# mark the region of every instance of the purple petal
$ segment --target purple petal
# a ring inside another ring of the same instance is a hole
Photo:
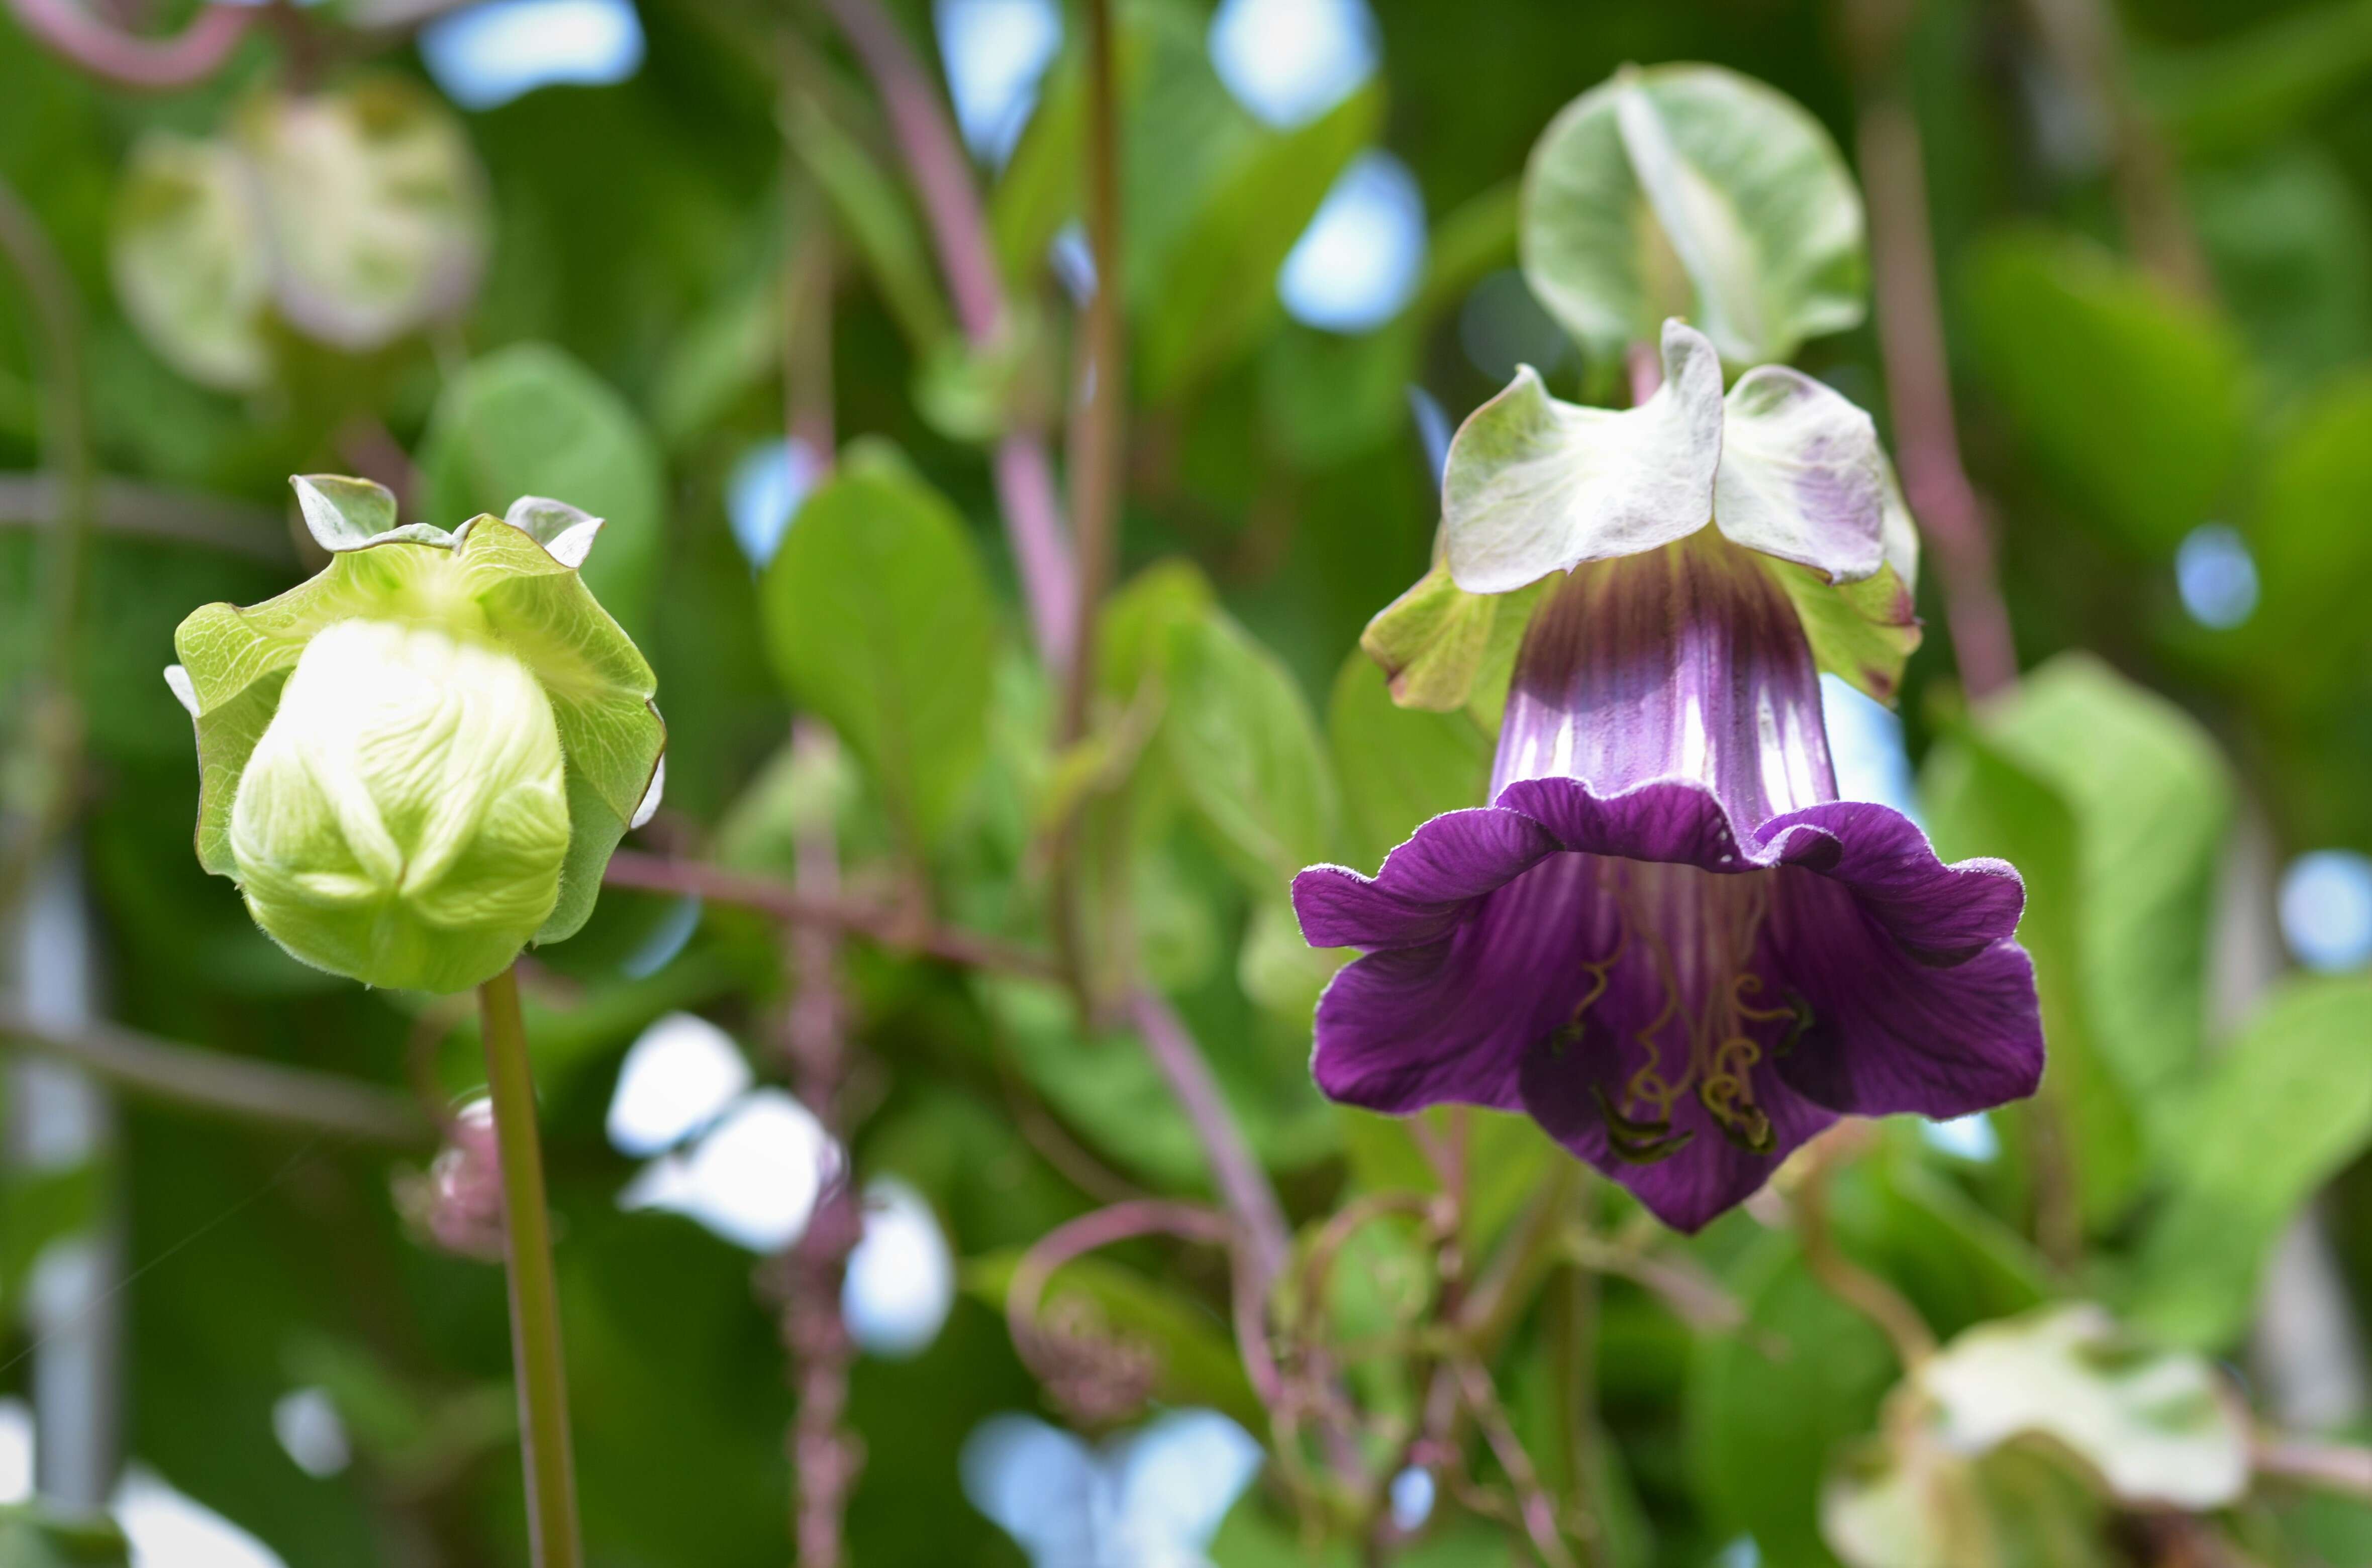
[[[1560,847],[1541,824],[1518,812],[1484,807],[1446,813],[1421,825],[1409,840],[1390,853],[1375,879],[1336,865],[1315,865],[1296,875],[1291,891],[1304,936],[1313,947],[1403,947],[1436,941],[1458,925],[1470,901],[1496,889]]]
[[[1533,866],[1474,906],[1448,935],[1423,946],[1384,948],[1355,961],[1337,974],[1318,1004],[1313,1074],[1330,1098],[1401,1115],[1439,1103],[1466,1103],[1506,1109],[1520,1109],[1516,1075],[1525,1049],[1568,1015],[1591,981],[1581,963],[1602,954],[1612,939],[1615,919],[1597,892],[1585,857],[1562,855]]]
[[[2006,861],[1982,858],[1944,865],[1923,830],[1889,807],[1869,803],[1832,802],[1788,813],[1765,823],[1756,835],[1757,858],[1815,870],[1850,887],[1863,912],[1882,924],[1894,942],[1923,962],[1942,967],[1962,962],[2013,935],[2024,905],[2023,881]]]

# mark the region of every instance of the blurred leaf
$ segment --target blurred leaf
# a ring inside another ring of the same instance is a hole
[[[271,264],[261,236],[261,218],[247,171],[235,151],[221,143],[189,139],[157,131],[134,146],[116,204],[110,267],[123,310],[167,362],[190,379],[224,390],[254,390],[269,378],[273,366],[263,319],[270,302]]]
[[[1834,1562],[1820,1536],[1816,1508],[1822,1477],[1841,1446],[1869,1430],[1896,1370],[1891,1350],[1869,1322],[1826,1294],[1806,1272],[1791,1237],[1768,1234],[1742,1259],[1731,1280],[1748,1316],[1740,1332],[1700,1338],[1692,1365],[1685,1405],[1691,1468],[1702,1500],[1725,1527],[1751,1533],[1766,1563],[1811,1568]]]
[[[1067,1295],[1084,1295],[1120,1338],[1139,1340],[1156,1352],[1160,1365],[1158,1387],[1166,1402],[1215,1407],[1253,1430],[1264,1430],[1268,1416],[1252,1392],[1226,1327],[1208,1308],[1168,1291],[1134,1271],[1100,1258],[1086,1257],[1063,1265],[1050,1279],[1041,1305],[1051,1307]],[[1017,1248],[970,1260],[963,1265],[963,1289],[1001,1315],[1005,1310],[1008,1288],[1025,1253]]]
[[[2343,165],[2319,145],[2300,139],[2237,166],[2199,171],[2187,181],[2191,212],[2213,264],[2220,296],[2248,336],[2259,361],[2294,387],[2364,354],[2372,347],[2372,223]]]
[[[88,1160],[55,1168],[17,1164],[0,1171],[0,1321],[14,1321],[20,1304],[20,1294],[37,1260],[51,1243],[86,1231],[101,1217],[108,1174],[99,1163]]]
[[[104,1516],[83,1518],[52,1513],[38,1504],[0,1507],[0,1568],[133,1568],[129,1543],[117,1527]]]
[[[2267,454],[2259,503],[2248,534],[2259,565],[2262,597],[2258,612],[2238,634],[2258,653],[2258,666],[2279,691],[2318,692],[2341,682],[2351,691],[2362,687],[2360,650],[2366,645],[2363,623],[2354,611],[2372,574],[2372,530],[2363,527],[2367,506],[2372,506],[2372,377],[2358,371],[2334,382],[2303,405]]]
[[[1319,998],[1335,972],[1355,955],[1348,949],[1313,949],[1303,938],[1292,908],[1281,896],[1256,903],[1239,952],[1238,980],[1245,994],[1263,1009],[1296,1027],[1308,1027]]]
[[[914,350],[931,348],[952,331],[948,307],[915,215],[897,180],[812,98],[800,97],[787,110],[788,133],[793,148],[830,201],[840,229],[854,241],[884,299]]]
[[[282,316],[307,334],[349,352],[369,351],[460,307],[475,289],[485,263],[490,225],[485,179],[459,121],[446,105],[410,77],[372,74],[328,94],[261,94],[243,106],[234,123],[235,141],[251,168],[271,261],[274,297]]]
[[[2130,1505],[2175,1507],[2199,1513],[2236,1502],[2249,1483],[2250,1437],[2244,1409],[2210,1364],[2196,1354],[2145,1348],[2095,1304],[2062,1304],[1975,1328],[1957,1337],[1917,1371],[1917,1384],[1934,1402],[1943,1440],[1962,1454],[1982,1454],[2023,1434],[2047,1435],[2084,1461],[2119,1501]]]
[[[1920,778],[1920,797],[1938,854],[1948,861],[1987,854],[2008,860],[2020,870],[2027,900],[2017,935],[2033,958],[2048,1051],[2039,1114],[2053,1117],[2060,1126],[2041,1135],[2072,1164],[2083,1216],[2090,1228],[2105,1228],[2122,1214],[2140,1180],[2143,1132],[2139,1105],[2099,1038],[2094,1016],[2083,846],[2076,817],[2058,789],[1977,730],[1950,738],[1931,751]]]
[[[682,448],[715,425],[741,397],[780,375],[784,352],[784,266],[779,240],[762,247],[758,257],[707,300],[671,342],[652,383],[648,404],[657,434],[670,448]]]
[[[1274,656],[1228,617],[1215,613],[1173,632],[1170,703],[1160,742],[1189,802],[1248,888],[1257,894],[1281,891],[1298,869],[1324,858],[1332,844],[1336,808],[1333,776],[1300,690]]]
[[[2080,959],[2089,1016],[2100,1049],[2150,1121],[2156,1097],[2199,1061],[2205,1004],[2205,958],[2214,889],[2232,809],[2228,768],[2203,726],[2171,702],[2134,683],[2088,655],[2069,654],[2031,673],[2009,703],[1983,714],[1980,726],[1990,743],[2052,787],[2066,803],[2076,826],[2082,928]]]
[[[472,362],[438,397],[420,457],[429,520],[449,528],[482,512],[499,517],[521,495],[539,495],[564,501],[606,521],[580,575],[602,607],[634,636],[646,635],[666,546],[664,470],[657,447],[641,420],[608,384],[556,346],[519,343]]]
[[[1304,470],[1320,470],[1360,457],[1383,444],[1409,420],[1410,388],[1416,377],[1420,333],[1411,312],[1377,331],[1348,336],[1290,323],[1272,337],[1260,363],[1262,405],[1272,439],[1286,459]]]
[[[1897,1283],[1929,1324],[1946,1337],[1983,1319],[2026,1311],[2040,1305],[2049,1293],[2049,1268],[2031,1244],[1934,1169],[1922,1140],[1906,1126],[1895,1126],[1880,1157],[1860,1161],[1835,1185],[1836,1230],[1851,1249]]]
[[[1192,226],[1168,253],[1160,278],[1135,313],[1137,378],[1152,401],[1166,401],[1242,351],[1261,323],[1282,311],[1274,291],[1278,271],[1338,177],[1357,151],[1373,140],[1382,119],[1382,91],[1370,84],[1307,125],[1253,141],[1213,183]]]
[[[2036,459],[2064,487],[2083,520],[2096,511],[2107,531],[2135,552],[2161,555],[2221,505],[2247,436],[2252,390],[2245,354],[2229,327],[2206,308],[2177,296],[2139,269],[2084,240],[2038,231],[2016,231],[1994,235],[1977,245],[1963,266],[1964,309],[1976,366]]]
[[[1867,271],[1860,200],[1843,159],[1826,132],[1801,106],[1761,82],[1715,65],[1670,64],[1625,71],[1566,106],[1536,142],[1525,176],[1522,247],[1525,275],[1543,305],[1594,354],[1619,361],[1628,343],[1655,342],[1664,318],[1680,315],[1698,323],[1734,366],[1786,360],[1806,338],[1844,330],[1862,319]]]
[[[1491,742],[1465,711],[1428,712],[1394,705],[1382,671],[1362,652],[1355,650],[1345,660],[1334,682],[1327,718],[1334,770],[1343,785],[1346,839],[1356,868],[1372,874],[1389,850],[1405,841],[1418,825],[1444,812],[1484,804],[1492,761]]]
[[[2135,81],[2158,121],[2185,153],[2204,154],[2245,148],[2296,125],[2372,64],[2372,6],[2362,0],[2327,0],[2281,13],[2240,11],[2241,21],[2258,24],[2188,48],[2139,51],[2134,64]]]
[[[1019,296],[1033,293],[1040,282],[1053,238],[1077,212],[1080,197],[1080,148],[1087,110],[1086,78],[1079,49],[1065,49],[1041,79],[1038,105],[988,201],[988,218],[992,239],[1008,287]],[[1132,32],[1123,13],[1119,64],[1123,93],[1134,74]]]
[[[1143,1179],[1169,1191],[1207,1191],[1210,1179],[1201,1142],[1136,1036],[1118,1029],[1084,1036],[1070,999],[1052,986],[1034,981],[975,977],[972,989],[996,1027],[998,1040],[1017,1069],[1041,1098],[1107,1158]],[[1281,1059],[1248,1029],[1221,1036],[1206,1032],[1200,1038],[1225,1098],[1262,1163],[1283,1169],[1303,1166],[1331,1152],[1334,1123],[1306,1074],[1306,1029],[1293,1056]]]
[[[889,448],[852,447],[835,477],[808,498],[761,583],[769,647],[778,673],[795,698],[831,723],[866,767],[913,846],[919,848],[947,830],[963,808],[985,756],[987,710],[996,637],[993,608],[971,540],[954,508]]]
[[[1828,1541],[1853,1568],[2107,1568],[2122,1560],[2105,1538],[2102,1504],[2064,1466],[2041,1454],[2017,1449],[1999,1450],[1973,1462],[1940,1449],[1923,1434],[1906,1446],[1874,1440],[1855,1450],[1834,1470],[1822,1493],[1822,1529]]]
[[[2225,1346],[2246,1322],[2260,1275],[2276,1239],[2321,1184],[2372,1145],[2372,1074],[2366,1069],[2366,1042],[2372,1040],[2372,975],[2288,980],[2276,988],[2189,1091],[2169,1118],[2169,1197],[2143,1238],[2129,1293],[2129,1314],[2137,1326],[2175,1343],[2207,1348]]]

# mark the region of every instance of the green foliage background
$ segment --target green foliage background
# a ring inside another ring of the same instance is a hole
[[[549,89],[466,120],[494,214],[490,267],[475,303],[451,325],[363,356],[284,343],[280,381],[262,392],[209,392],[175,374],[122,316],[108,274],[120,172],[139,135],[210,133],[285,57],[252,39],[218,79],[185,93],[134,97],[99,87],[0,21],[0,166],[68,262],[86,310],[93,440],[100,471],[173,495],[232,502],[215,530],[231,548],[103,533],[93,565],[82,695],[89,722],[89,794],[79,830],[108,947],[112,1016],[165,1039],[400,1086],[477,1078],[474,1026],[360,991],[274,950],[189,852],[196,782],[187,723],[157,675],[193,606],[254,602],[299,572],[285,514],[288,473],[347,469],[359,421],[381,426],[418,463],[425,516],[448,525],[517,494],[557,494],[610,519],[590,579],[658,669],[669,736],[669,831],[744,869],[781,875],[815,787],[774,759],[796,708],[831,720],[858,775],[824,795],[848,854],[888,877],[926,877],[954,921],[1028,932],[1032,852],[1077,770],[1122,780],[1077,820],[1101,865],[1092,958],[1152,977],[1193,1026],[1294,1219],[1316,1224],[1345,1198],[1431,1183],[1405,1130],[1327,1106],[1309,1084],[1308,1008],[1324,972],[1281,912],[1294,867],[1329,858],[1369,867],[1426,814],[1480,799],[1490,730],[1470,714],[1395,709],[1355,647],[1367,618],[1427,570],[1437,503],[1403,390],[1414,382],[1456,418],[1498,389],[1509,365],[1478,366],[1460,335],[1517,262],[1516,180],[1550,119],[1625,62],[1712,61],[1760,78],[1804,104],[1849,152],[1857,117],[1844,8],[1792,0],[1378,0],[1381,76],[1317,122],[1263,131],[1217,87],[1196,0],[1128,6],[1123,201],[1134,377],[1119,598],[1099,690],[1121,706],[1157,687],[1151,733],[1082,763],[1044,735],[1057,696],[1027,658],[1027,621],[977,436],[1029,382],[947,346],[949,309],[878,111],[829,29],[803,8],[824,81],[787,108],[773,70],[784,16],[738,0],[648,0],[648,60],[617,87]],[[2287,976],[2247,1008],[2218,1007],[2214,941],[2235,850],[2372,849],[2372,31],[2356,0],[2152,0],[2123,6],[2133,90],[2164,145],[2213,287],[2184,297],[2150,275],[2121,222],[2098,110],[2045,45],[2039,19],[2068,6],[1948,0],[1914,7],[1908,77],[1923,134],[1960,438],[1994,528],[2021,663],[2032,673],[2012,703],[1971,714],[1954,669],[1932,549],[1901,704],[1924,804],[1946,855],[2005,854],[2029,889],[2053,1064],[2043,1100],[2071,1129],[2073,1256],[2048,1257],[2032,1118],[2001,1117],[2005,1156],[1987,1167],[1890,1127],[1836,1194],[1849,1253],[1889,1278],[1940,1331],[2080,1295],[2108,1302],[2163,1342],[2237,1354],[2276,1237],[2320,1203],[2364,1332],[2372,1332],[2372,978]],[[499,1271],[445,1256],[405,1233],[382,1156],[129,1100],[106,1168],[49,1185],[0,1185],[0,1363],[25,1347],[17,1295],[35,1251],[112,1202],[128,1224],[130,1450],[302,1568],[521,1562]],[[619,1568],[781,1562],[792,1493],[776,1328],[750,1258],[680,1218],[621,1212],[602,1115],[626,1046],[653,1017],[694,1007],[762,1043],[783,981],[769,932],[754,918],[711,907],[689,947],[652,975],[631,961],[672,900],[613,890],[530,994],[592,1560]],[[1083,1030],[1053,989],[855,948],[860,1170],[899,1174],[927,1196],[966,1261],[967,1293],[918,1361],[856,1366],[852,1416],[868,1458],[849,1516],[853,1560],[867,1567],[1021,1561],[960,1497],[955,1455],[986,1414],[1044,1407],[1000,1315],[1019,1250],[1102,1196],[1050,1146],[1160,1192],[1207,1191],[1198,1145],[1134,1041]],[[1594,1471],[1606,1562],[1698,1565],[1750,1533],[1770,1568],[1830,1562],[1815,1517],[1820,1477],[1839,1446],[1870,1432],[1895,1371],[1884,1342],[1820,1292],[1785,1234],[1740,1213],[1674,1251],[1733,1299],[1743,1323],[1690,1323],[1657,1294],[1610,1276],[1596,1297]],[[825,200],[841,227],[844,270],[831,318],[836,423],[843,436],[883,439],[798,520],[776,565],[754,579],[725,522],[732,462],[783,425],[780,280],[798,202]],[[1389,146],[1414,170],[1432,221],[1423,288],[1371,333],[1342,337],[1289,322],[1269,286],[1333,176],[1360,147]],[[1163,1347],[1160,1399],[1255,1416],[1226,1327],[1224,1283],[1192,1252],[1138,1242],[1105,1253],[1082,1285],[1113,1321]],[[1025,141],[989,192],[991,220],[1041,370],[1061,382],[1068,308],[1038,256],[1070,213],[1079,72],[1066,55]],[[2372,1510],[2263,1491],[2224,1522],[2265,1562],[2372,1561]],[[2248,540],[2262,579],[2254,616],[2228,633],[2183,615],[2170,561],[2209,520]],[[1485,1123],[1471,1158],[1477,1255],[1547,1179],[1552,1157],[1525,1129]],[[16,700],[39,656],[35,529],[0,516],[0,674]],[[0,470],[41,461],[34,339],[20,298],[0,310]],[[273,1437],[270,1411],[294,1386],[331,1390],[360,1459],[316,1481]],[[1558,1368],[1545,1315],[1518,1325],[1494,1363],[1516,1420],[1554,1449]],[[1796,360],[1888,421],[1870,325],[1810,341]],[[1257,1489],[1221,1533],[1225,1566],[1301,1561],[1286,1516]],[[1502,1527],[1446,1506],[1409,1562],[1524,1560]],[[1616,383],[1541,316],[1528,353],[1564,396]]]

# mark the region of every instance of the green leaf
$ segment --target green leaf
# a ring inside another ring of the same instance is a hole
[[[2061,482],[2082,520],[2094,516],[2130,549],[2164,553],[2222,502],[2247,435],[2251,398],[2246,355],[2227,324],[2205,308],[2179,297],[2138,269],[2086,241],[2029,230],[1996,235],[1980,243],[1965,264],[1963,303],[1977,368],[2036,458]]]
[[[974,980],[974,993],[997,1026],[997,1038],[1014,1066],[1061,1119],[1117,1166],[1164,1190],[1196,1193],[1211,1190],[1202,1144],[1163,1077],[1134,1034],[1116,1029],[1083,1034],[1071,999],[1043,982],[982,977]],[[1289,1056],[1248,1028],[1200,1037],[1224,1096],[1262,1162],[1276,1168],[1298,1168],[1331,1152],[1336,1123],[1307,1074],[1307,1029],[1299,1030]]]
[[[1053,238],[1078,211],[1081,147],[1087,111],[1086,77],[1080,52],[1075,49],[1063,52],[1042,79],[1037,106],[988,202],[990,234],[1008,287],[1024,296],[1037,289]],[[1124,86],[1132,78],[1132,32],[1125,14],[1122,19],[1121,75]]]
[[[1911,589],[1890,563],[1881,565],[1876,575],[1855,583],[1832,586],[1821,573],[1766,555],[1759,559],[1794,603],[1818,668],[1836,675],[1874,700],[1892,705],[1899,691],[1903,668],[1924,638]]]
[[[648,629],[665,562],[665,472],[655,442],[640,419],[608,384],[556,346],[530,343],[513,345],[473,362],[446,386],[431,418],[421,458],[428,513],[452,526],[480,512],[500,516],[521,495],[557,498],[605,519],[599,546],[584,563],[585,581],[607,610],[639,637]]]
[[[1346,839],[1355,867],[1373,873],[1389,851],[1406,840],[1416,826],[1446,811],[1483,805],[1492,764],[1492,741],[1465,712],[1431,713],[1395,706],[1383,674],[1365,654],[1355,651],[1344,661],[1334,684],[1327,719],[1334,770],[1343,785]]]
[[[939,836],[961,811],[986,754],[988,702],[996,638],[992,600],[964,522],[948,503],[888,449],[852,448],[833,479],[808,498],[760,585],[766,633],[777,673],[796,700],[830,722],[866,767],[901,827],[917,847]]]
[[[1797,104],[1762,83],[1715,65],[1669,64],[1624,72],[1565,107],[1536,142],[1526,172],[1521,245],[1525,274],[1541,303],[1594,354],[1618,360],[1630,343],[1654,341],[1661,320],[1678,314],[1699,323],[1732,365],[1789,359],[1805,338],[1847,329],[1862,319],[1867,270],[1860,201],[1843,160],[1826,131]]]
[[[1539,597],[1557,579],[1550,577],[1506,594],[1471,595],[1455,585],[1446,563],[1437,561],[1426,575],[1369,621],[1361,637],[1361,649],[1385,672],[1391,699],[1401,707],[1445,713],[1471,707],[1494,734],[1517,653]]]
[[[2123,1560],[2106,1538],[2103,1506],[2089,1488],[2052,1456],[2016,1448],[1995,1451],[1974,1462],[1945,1451],[1923,1432],[1905,1444],[1874,1439],[1843,1459],[1821,1493],[1821,1524],[1826,1540],[1852,1568],[2108,1568]]]
[[[1173,633],[1170,699],[1159,742],[1192,807],[1248,888],[1257,893],[1274,893],[1302,867],[1325,858],[1332,844],[1337,810],[1333,777],[1302,691],[1277,658],[1228,617],[1215,613]]]
[[[132,1568],[129,1542],[113,1522],[103,1516],[65,1516],[38,1504],[0,1507],[0,1564],[7,1568]]]
[[[2083,979],[2099,1049],[2149,1116],[2154,1097],[2199,1061],[2205,1004],[2205,955],[2215,879],[2232,810],[2229,772],[2203,727],[2174,703],[2124,679],[2090,656],[2071,653],[2029,674],[2011,702],[1982,718],[1987,739],[2056,790],[2075,815],[2080,883]]]
[[[1887,1342],[1866,1320],[1829,1295],[1806,1272],[1791,1237],[1769,1234],[1740,1262],[1731,1282],[1748,1316],[1742,1331],[1700,1339],[1692,1365],[1686,1400],[1688,1449],[1698,1494],[1724,1528],[1751,1533],[1766,1562],[1812,1568],[1834,1562],[1821,1538],[1816,1511],[1821,1479],[1840,1447],[1870,1429],[1896,1366]]]
[[[1933,1404],[1944,1440],[1963,1454],[1982,1454],[2019,1435],[2046,1435],[2083,1460],[2120,1502],[2202,1512],[2233,1504],[2249,1485],[2250,1436],[2244,1409],[2210,1363],[2196,1354],[2153,1349],[2134,1342],[2100,1307],[2074,1302],[1979,1326],[1956,1338],[1919,1369],[1915,1381]]]
[[[234,150],[218,142],[192,140],[157,130],[135,144],[116,201],[110,250],[110,272],[120,301],[141,334],[175,370],[203,385],[229,391],[252,391],[269,380],[273,362],[264,321],[270,300],[270,261],[261,238],[261,221],[245,168]]]
[[[2085,1220],[2097,1230],[2120,1216],[2141,1179],[2142,1131],[2136,1099],[2097,1036],[2088,958],[2089,927],[2078,819],[2058,789],[1979,731],[1954,736],[1933,749],[1921,774],[1920,797],[1938,854],[1948,861],[1994,854],[2018,867],[2027,891],[2017,935],[2033,958],[2048,1052],[2040,1113],[2058,1119]]]
[[[1371,83],[1307,125],[1255,139],[1210,186],[1191,226],[1166,256],[1160,277],[1153,290],[1135,300],[1137,379],[1152,401],[1168,401],[1247,348],[1257,329],[1282,310],[1275,295],[1276,273],[1342,171],[1359,149],[1372,143],[1381,124],[1382,91]]]
[[[2372,531],[2363,525],[2372,496],[2372,376],[2359,371],[2338,379],[2303,403],[2267,455],[2258,506],[2249,529],[2260,573],[2262,598],[2257,614],[2240,634],[2268,656],[2261,664],[2288,688],[2313,688],[2335,678],[2349,679],[2360,664],[2343,650],[2362,648],[2365,637],[2356,614],[2362,584],[2372,572]]]
[[[2372,1073],[2366,1072],[2366,1042],[2372,1040],[2372,977],[2356,975],[2290,980],[2273,992],[2182,1099],[2169,1123],[2170,1196],[2143,1239],[2129,1295],[2129,1314],[2137,1325],[2177,1343],[2220,1349],[2246,1324],[2264,1264],[2277,1238],[2320,1185],[2372,1146]]]
[[[333,92],[308,95],[263,93],[250,100],[234,120],[233,135],[262,199],[262,219],[270,251],[275,303],[283,318],[309,336],[349,352],[367,352],[460,307],[475,290],[488,251],[490,222],[485,179],[460,123],[445,103],[410,77],[382,73],[363,77]]]

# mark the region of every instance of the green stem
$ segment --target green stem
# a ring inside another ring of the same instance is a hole
[[[566,1390],[546,1193],[539,1143],[535,1098],[515,971],[507,970],[479,988],[490,1092],[500,1155],[514,1364],[519,1399],[522,1457],[527,1481],[531,1560],[537,1568],[580,1568],[582,1559],[566,1406]]]

